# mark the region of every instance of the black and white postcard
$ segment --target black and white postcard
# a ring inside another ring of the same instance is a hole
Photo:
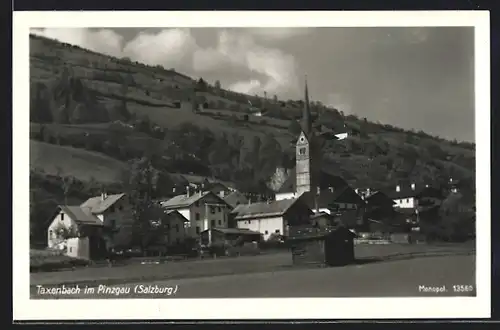
[[[490,122],[489,13],[479,11],[385,12],[102,12],[14,12],[13,29],[13,294],[14,320],[157,319],[345,319],[490,317]]]

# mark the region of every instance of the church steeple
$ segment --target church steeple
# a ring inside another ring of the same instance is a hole
[[[305,89],[304,104],[302,116],[302,121],[301,126],[304,133],[309,137],[312,132],[312,119],[310,110],[309,99],[308,91],[307,76],[305,78]]]

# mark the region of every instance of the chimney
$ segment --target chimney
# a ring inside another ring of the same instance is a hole
[[[198,195],[199,193],[199,197],[202,197],[203,191],[204,190],[199,190]]]
[[[396,192],[400,192],[400,185],[397,185],[396,188]]]
[[[191,197],[191,195],[190,186],[188,186],[190,185],[186,186],[186,195],[187,197]]]
[[[370,188],[367,188],[366,191],[366,196],[369,196],[371,192]]]
[[[222,199],[223,197],[224,199],[225,193],[223,190],[219,192],[219,195]]]
[[[414,192],[415,190],[415,183],[411,183],[411,188]]]
[[[102,192],[101,195],[101,200],[104,201],[107,197],[107,193],[106,192]]]

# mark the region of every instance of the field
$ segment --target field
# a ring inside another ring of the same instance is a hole
[[[52,273],[45,275],[45,281],[39,276],[31,277],[31,297],[45,299],[83,298],[87,299],[106,298],[248,298],[283,297],[404,297],[475,296],[475,257],[467,247],[453,247],[401,248],[396,254],[394,247],[380,246],[364,246],[357,249],[358,255],[365,255],[357,264],[341,267],[322,268],[314,267],[291,267],[289,255],[284,253],[255,257],[243,257],[235,259],[226,259],[172,263],[171,265],[126,266],[127,276],[132,277],[136,273],[159,273],[157,279],[151,277],[119,284],[96,279],[94,274],[95,281],[79,284],[94,287],[102,285],[124,289],[129,288],[130,294],[108,294],[42,295],[37,294],[36,284],[48,287],[58,278],[62,281],[65,276],[67,281],[71,276]],[[134,291],[138,285],[162,288],[168,287],[172,288],[171,294],[155,294],[139,293]],[[439,287],[443,292],[424,292],[421,286]],[[466,291],[458,292],[454,286],[458,283],[469,287]],[[222,274],[221,270],[231,268],[238,272]],[[380,262],[368,262],[377,254]],[[108,271],[102,269],[99,273],[104,277],[112,268]],[[418,257],[410,254],[419,252],[426,255]],[[78,271],[67,273],[76,275]],[[219,276],[209,276],[217,272]],[[182,276],[181,271],[188,272]]]
[[[298,268],[292,266],[291,255],[287,252],[277,252],[277,253],[235,258],[225,258],[189,261],[172,262],[158,265],[154,264],[146,265],[134,264],[112,267],[92,267],[70,271],[65,271],[41,273],[34,273],[30,274],[31,285],[83,284],[112,284],[156,281],[174,279],[208,277],[228,275],[288,271]],[[358,265],[345,266],[349,268],[361,266],[368,268],[372,266],[406,260],[415,260],[438,256],[461,255],[473,253],[474,249],[473,245],[393,245],[357,245],[355,250]]]
[[[80,149],[56,145],[30,140],[30,169],[43,169],[44,173],[54,175],[58,175],[62,174],[75,177],[83,181],[87,181],[92,178],[99,182],[104,182],[106,183],[119,181],[121,173],[127,167],[124,163],[107,156],[98,153]]]

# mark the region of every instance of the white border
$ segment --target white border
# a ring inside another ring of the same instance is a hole
[[[13,12],[13,229],[13,316],[14,320],[81,319],[271,319],[298,318],[311,319],[342,318],[356,319],[363,318],[439,318],[490,317],[490,218],[490,60],[489,11],[373,12],[165,12]],[[100,300],[42,301],[29,299],[29,246],[28,227],[29,211],[26,204],[29,194],[29,124],[27,119],[29,112],[29,28],[36,27],[126,27],[278,27],[301,26],[331,27],[392,26],[475,26],[475,84],[476,134],[477,194],[477,298],[353,298],[301,299],[300,305],[314,308],[295,308],[298,302],[294,299],[244,299],[220,301],[216,299],[198,300]],[[206,306],[223,303],[224,308],[215,310]]]

